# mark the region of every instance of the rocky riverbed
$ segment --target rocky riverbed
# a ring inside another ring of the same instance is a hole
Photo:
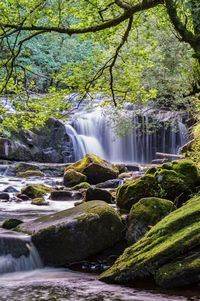
[[[153,167],[145,171],[136,166],[113,165],[96,156],[91,155],[78,162],[69,166],[16,163],[9,166],[0,179],[0,220],[2,227],[10,230],[0,230],[0,247],[3,251],[0,262],[1,271],[0,280],[1,293],[0,300],[94,300],[98,301],[105,300],[152,300],[199,300],[198,276],[200,272],[198,252],[199,248],[199,170],[193,163],[187,160],[177,161]],[[28,242],[31,238],[37,249],[38,255],[34,252],[34,246],[30,245],[29,250],[16,248],[18,256],[11,257],[12,251],[5,251],[5,246],[9,250],[28,234]],[[37,269],[41,264],[37,260],[39,254],[42,259],[44,268]],[[108,282],[118,283],[118,285],[108,284],[98,281],[99,275],[101,280]],[[29,258],[36,258],[36,265],[30,264]],[[12,266],[14,272],[9,273],[5,269]],[[18,225],[19,221],[24,222]]]

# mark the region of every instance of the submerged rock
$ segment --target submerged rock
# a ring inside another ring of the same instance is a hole
[[[5,192],[0,192],[0,200],[10,201],[8,200],[10,200],[10,196],[9,193]]]
[[[16,173],[16,174],[28,171],[39,171],[39,169],[37,165],[35,164],[28,163],[24,162],[21,162],[17,163],[15,167]]]
[[[20,224],[23,223],[22,221],[17,219],[11,218],[12,219],[8,219],[3,222],[2,227],[3,228],[8,230],[12,229],[16,227]]]
[[[18,192],[20,191],[16,188],[12,186],[10,186],[6,187],[3,191],[4,192],[13,193]]]
[[[117,178],[119,173],[118,168],[114,165],[96,155],[89,154],[89,155],[80,160],[66,168],[65,171],[72,169],[83,174],[87,177],[87,181],[91,184],[96,184],[107,181],[108,180]]]
[[[152,197],[150,198],[144,198],[132,206],[132,207],[129,214],[128,229],[126,235],[127,240],[129,244],[130,245],[134,243],[144,236],[145,233],[150,230],[152,226],[153,226],[163,218],[175,209],[175,208],[174,204],[170,201],[169,200]]]
[[[29,185],[21,189],[21,194],[24,194],[31,198],[36,198],[41,197],[46,194],[52,192],[54,189],[51,188],[42,184],[32,184],[34,185]]]
[[[117,260],[111,268],[102,274],[101,274],[100,279],[104,281],[120,283],[133,283],[136,279],[154,275],[155,276],[159,285],[168,286],[168,277],[172,279],[174,287],[179,285],[181,281],[176,279],[177,275],[187,278],[187,283],[192,283],[194,278],[189,279],[188,274],[193,261],[195,266],[198,267],[198,273],[200,273],[199,265],[196,265],[197,257],[192,261],[191,257],[189,262],[179,257],[187,258],[191,251],[200,248],[200,195],[192,199],[180,208],[171,213],[159,222],[140,240],[125,250],[125,251]],[[169,277],[174,262],[178,262],[178,270],[175,271],[175,264],[174,271]],[[159,281],[159,277],[164,277]],[[197,255],[199,259],[199,251]]]
[[[27,178],[32,177],[44,177],[45,175],[44,173],[39,170],[28,170],[24,172],[18,172],[16,175],[16,176],[21,177]]]
[[[64,185],[67,187],[71,187],[73,186],[87,181],[87,177],[82,173],[74,170],[75,169],[67,169],[64,174]]]
[[[113,245],[123,237],[124,226],[118,213],[111,207],[103,201],[90,201],[92,202],[85,203],[70,209],[36,219],[35,221],[24,223],[18,227],[18,231],[27,233],[32,235],[32,239],[38,250],[45,264],[56,266],[60,266],[71,263],[75,261],[83,259],[96,254]]]

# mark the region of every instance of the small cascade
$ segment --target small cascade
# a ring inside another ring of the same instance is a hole
[[[132,111],[131,130],[126,136],[118,137],[115,132],[114,126],[102,112],[99,108],[89,112],[82,112],[75,114],[72,126],[67,125],[67,132],[72,141],[75,155],[75,161],[83,157],[88,153],[92,153],[99,155],[103,158],[112,162],[121,162],[130,163],[134,162],[141,163],[149,163],[153,159],[155,159],[155,153],[158,152],[176,154],[180,146],[186,143],[188,140],[187,134],[188,132],[187,128],[182,121],[182,117],[176,112],[152,112],[148,109],[148,115],[145,111],[140,113]]]
[[[9,165],[1,164],[0,167],[0,176],[6,176],[9,169]]]
[[[38,253],[35,247],[28,236],[23,236],[9,231],[7,232],[0,233],[0,275],[6,273],[25,271],[33,270],[42,267],[42,262]]]
[[[77,133],[76,131],[71,125],[67,124],[66,123],[65,127],[67,135],[70,137],[73,145],[74,153],[74,160],[76,161],[82,158],[86,155],[86,152],[85,147],[81,138]]]

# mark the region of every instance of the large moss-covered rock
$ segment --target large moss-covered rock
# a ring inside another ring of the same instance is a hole
[[[175,209],[174,205],[171,201],[164,199],[152,197],[150,198],[144,198],[132,206],[129,216],[128,229],[126,235],[129,244],[133,244],[134,243],[144,236],[145,233],[154,225],[171,212]]]
[[[144,177],[137,179],[133,181],[128,181],[126,182],[118,188],[116,195],[116,202],[118,207],[122,209],[130,210],[133,204],[134,204],[140,200],[141,198],[157,196],[158,195],[159,187],[158,183],[156,179],[153,175],[145,175]]]
[[[124,253],[119,257],[112,267],[102,274],[100,278],[101,280],[119,283],[133,282],[137,278],[142,278],[146,276],[154,275],[155,276],[158,271],[163,265],[168,264],[179,259],[179,256],[186,256],[190,253],[191,249],[200,248],[200,196],[193,198],[180,208],[171,213],[159,222],[140,240],[133,245],[126,249]]]
[[[118,188],[116,200],[118,207],[122,209],[130,210],[131,206],[142,198],[147,197],[156,197],[168,199],[174,202],[179,206],[190,198],[190,195],[195,192],[196,188],[200,183],[199,169],[192,161],[186,160],[179,161],[175,161],[171,163],[166,163],[159,167],[154,167],[148,170],[144,176],[138,179],[132,181],[128,181],[124,184]]]
[[[32,184],[34,185],[29,185],[21,189],[21,194],[27,195],[28,197],[33,198],[38,198],[43,196],[48,193],[52,192],[54,190],[50,187],[42,184]]]
[[[45,264],[59,266],[74,262],[75,261],[84,259],[114,245],[118,241],[123,237],[124,226],[118,213],[111,207],[103,201],[90,201],[92,202],[85,203],[70,209],[46,216],[40,218],[34,221],[25,223],[18,227],[18,231],[24,232],[32,235],[32,239],[38,250]]]
[[[155,173],[155,177],[158,183],[159,189],[157,193],[158,197],[163,197],[172,201],[178,206],[179,206],[185,201],[189,199],[192,192],[190,186],[188,186],[183,177],[173,170],[169,170],[163,169]]]
[[[76,171],[73,169],[69,169],[65,171],[64,176],[64,184],[66,187],[70,187],[81,183],[84,182],[86,182],[87,178],[84,174],[81,173]]]
[[[198,185],[200,185],[200,173],[199,169],[195,163],[190,160],[179,160],[181,161],[176,161],[172,162],[172,167],[174,171],[181,175],[184,180],[185,184],[186,182],[188,186],[192,188]]]
[[[118,168],[114,165],[96,155],[88,154],[87,156],[82,159],[71,165],[65,169],[65,171],[71,169],[73,169],[78,172],[82,173],[87,177],[87,181],[91,184],[96,184],[102,182],[104,182],[108,180],[117,178],[117,177],[119,173]]]
[[[181,258],[178,260],[165,265],[158,269],[155,276],[155,280],[158,285],[165,288],[170,288],[170,289],[187,285],[199,282],[200,274],[200,257],[199,253],[200,249],[198,249],[197,252],[194,251],[190,253],[185,257],[187,258]]]

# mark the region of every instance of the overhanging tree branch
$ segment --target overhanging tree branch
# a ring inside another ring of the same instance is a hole
[[[66,34],[70,35],[77,34],[89,33],[93,33],[104,30],[108,28],[117,26],[124,21],[130,18],[134,14],[144,10],[147,10],[156,6],[164,3],[164,0],[147,0],[139,3],[131,7],[118,17],[115,18],[109,21],[103,23],[99,25],[91,26],[83,28],[66,28],[60,27],[46,26],[26,25],[16,24],[12,24],[0,22],[0,26],[6,29],[17,29],[21,31],[37,31],[54,32]]]

